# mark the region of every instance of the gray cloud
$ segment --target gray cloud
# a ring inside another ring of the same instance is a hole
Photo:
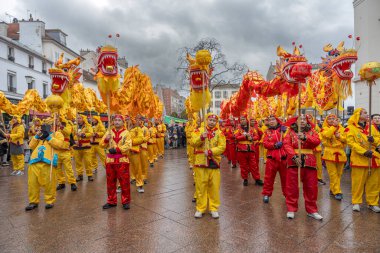
[[[164,0],[108,1],[108,4],[101,8],[93,5],[91,1],[81,1],[71,0],[61,1],[39,0],[16,0],[13,15],[20,17],[25,17],[27,9],[37,11],[37,17],[43,20],[48,28],[60,28],[69,35],[68,40],[69,46],[78,51],[82,48],[94,49],[98,46],[107,42],[107,35],[120,33],[121,37],[117,43],[120,55],[125,56],[130,64],[139,64],[141,70],[151,76],[153,83],[160,83],[176,86],[180,83],[175,69],[177,65],[177,50],[182,47],[195,45],[198,40],[207,37],[214,37],[219,41],[228,60],[232,62],[236,61],[247,65],[251,69],[256,69],[265,75],[270,63],[276,60],[276,45],[282,45],[290,51],[292,40],[303,45],[307,56],[311,62],[318,62],[323,53],[322,46],[328,43],[336,44],[341,40],[347,40],[347,35],[353,33],[353,12],[352,1],[330,0],[311,0],[307,1],[297,0],[278,0],[264,1],[242,0],[233,1],[223,0],[184,1]]]

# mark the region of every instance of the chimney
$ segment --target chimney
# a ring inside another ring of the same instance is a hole
[[[42,39],[45,35],[45,23],[41,21],[29,21],[21,20],[23,21],[19,21],[20,27],[20,37],[19,42],[38,52],[38,53],[43,54],[42,41]]]
[[[4,22],[0,22],[0,36],[4,36],[7,37],[8,24]]]

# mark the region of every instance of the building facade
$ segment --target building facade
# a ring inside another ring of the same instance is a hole
[[[211,89],[212,101],[210,105],[210,111],[218,115],[219,115],[221,110],[220,106],[223,100],[227,100],[228,99],[235,93],[239,90],[240,86],[240,84],[223,84],[225,85],[216,86],[212,86],[211,84]]]
[[[164,106],[164,115],[167,115],[172,116],[175,112],[179,117],[183,111],[185,110],[185,97],[179,95],[178,91],[168,87],[158,84],[154,89],[155,92],[158,96],[163,102]]]
[[[364,63],[373,61],[380,62],[380,1],[376,0],[353,0],[354,12],[354,23],[355,37],[360,37],[360,41],[356,41],[355,49],[358,50],[358,59],[355,65],[355,76],[354,80],[355,90],[355,108],[362,107],[368,110],[369,106],[369,89],[366,83],[361,81],[358,75],[359,69]],[[380,113],[380,100],[376,98],[380,97],[380,85],[378,81],[378,84],[372,87],[372,113]]]

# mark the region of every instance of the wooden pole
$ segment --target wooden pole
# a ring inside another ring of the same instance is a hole
[[[52,146],[51,151],[51,156],[50,171],[50,183],[52,179],[53,163],[54,153],[54,149]],[[54,119],[53,124],[53,132],[55,131],[56,123],[56,112],[54,112],[53,115],[53,121]]]
[[[372,82],[367,83],[369,84],[369,135],[371,138],[372,134],[372,121],[371,117],[372,113]],[[368,174],[371,175],[371,166],[372,158],[369,158],[368,167]],[[369,150],[372,150],[372,144],[373,143],[369,142]]]
[[[298,82],[298,117],[297,121],[298,127],[298,134],[302,133],[301,132],[301,125],[300,127],[301,121],[301,96],[302,86],[301,82]],[[299,163],[298,168],[298,180],[299,188],[302,189],[301,184],[301,166]],[[302,162],[301,147],[301,141],[299,137],[298,140],[298,152],[300,161]]]

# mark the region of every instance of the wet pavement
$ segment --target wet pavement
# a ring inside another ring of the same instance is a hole
[[[125,212],[120,204],[116,208],[105,210],[101,208],[106,199],[105,171],[100,168],[93,182],[84,181],[79,183],[77,192],[71,192],[69,187],[57,193],[57,201],[53,209],[45,210],[43,199],[40,204],[39,209],[28,212],[23,211],[27,203],[27,176],[15,177],[10,175],[10,168],[0,168],[0,252],[182,252],[380,252],[380,214],[376,214],[362,206],[362,213],[353,213],[350,204],[350,173],[345,171],[342,181],[344,197],[342,202],[334,201],[329,195],[328,185],[319,187],[319,210],[325,220],[319,222],[307,217],[301,197],[299,210],[294,220],[287,220],[285,203],[280,191],[279,178],[276,179],[274,194],[269,204],[262,203],[261,188],[251,182],[247,188],[242,185],[239,169],[231,169],[224,158],[222,165],[222,173],[220,219],[215,221],[209,214],[200,219],[194,219],[195,204],[191,202],[194,189],[191,172],[188,168],[185,149],[167,151],[165,159],[158,162],[153,169],[149,168],[150,183],[145,186],[145,193],[137,194],[135,185],[131,187],[132,197],[131,209]],[[326,172],[324,176],[328,180]]]

